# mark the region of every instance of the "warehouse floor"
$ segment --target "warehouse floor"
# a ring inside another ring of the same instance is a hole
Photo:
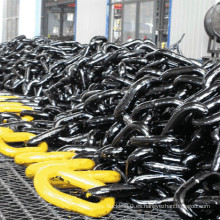
[[[84,216],[71,212],[69,212],[54,206],[48,203],[40,197],[36,192],[33,186],[33,181],[25,177],[25,167],[19,166],[14,163],[13,159],[0,155],[0,220],[9,220],[13,219],[22,220],[58,220],[75,219],[83,220],[96,219]],[[146,220],[144,219],[159,220],[171,220],[180,219],[177,214],[173,210],[169,209],[164,209],[159,211],[155,209],[137,209],[133,208],[127,204],[118,202],[116,206],[112,212],[108,216],[98,219],[106,220],[127,219]]]

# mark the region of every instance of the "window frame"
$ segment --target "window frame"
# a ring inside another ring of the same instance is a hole
[[[135,31],[135,38],[138,39],[139,37],[140,28],[139,24],[140,18],[140,3],[145,2],[152,2],[154,3],[153,22],[153,32],[152,36],[153,40],[159,47],[162,38],[164,27],[160,27],[164,25],[163,19],[165,19],[163,17],[165,13],[165,8],[161,7],[162,1],[165,5],[165,0],[161,1],[162,0],[159,0],[159,2],[155,0],[122,0],[118,1],[110,0],[109,5],[109,16],[108,35],[110,40],[112,40],[112,28],[111,26],[113,18],[113,12],[112,8],[114,4],[122,4],[122,15],[121,34],[121,42],[124,43],[123,41],[124,35],[124,27],[123,23],[124,15],[124,5],[136,3],[136,12]],[[159,15],[157,17],[157,13],[158,11]],[[157,18],[158,20],[158,27],[157,24]],[[158,34],[155,34],[157,30]],[[167,39],[168,41],[168,36]]]
[[[75,3],[76,5],[76,0],[62,0],[60,3],[59,1],[55,2],[49,2],[46,0],[42,0],[42,14],[41,19],[42,23],[41,32],[42,35],[48,37],[49,35],[48,25],[49,19],[48,15],[49,17],[50,10],[52,10],[52,7],[56,7],[57,6],[61,11],[58,12],[60,15],[59,32],[59,36],[57,37],[50,37],[52,38],[60,40],[71,40],[68,38],[72,38],[71,39],[75,37],[75,29],[76,21],[75,19],[76,9],[77,11],[76,7],[72,10],[64,7],[65,4],[70,4]],[[64,19],[63,21],[64,15],[67,13],[72,13],[74,18],[73,23],[73,35],[71,35],[63,36],[64,32],[63,27],[64,29]]]

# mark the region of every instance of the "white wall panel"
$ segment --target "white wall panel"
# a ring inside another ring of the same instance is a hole
[[[88,43],[91,38],[97,35],[100,35],[105,36],[106,28],[106,22],[107,4],[107,0],[77,0],[77,8],[76,29],[76,40],[82,43]]]
[[[26,35],[27,38],[31,38],[35,36],[39,36],[40,34],[40,24],[41,18],[40,20],[41,10],[41,0],[20,0],[19,17],[19,25],[18,34],[21,35]]]
[[[220,0],[172,0],[171,18],[170,35],[170,45],[177,42],[179,40],[183,33],[185,33],[185,37],[181,43],[180,46],[184,55],[191,58],[200,59],[204,56],[208,55],[207,52],[208,40],[208,36],[205,31],[204,26],[204,19],[205,15],[209,8]]]
[[[0,42],[2,42],[3,28],[3,24],[2,26],[3,22],[3,1],[0,0]]]

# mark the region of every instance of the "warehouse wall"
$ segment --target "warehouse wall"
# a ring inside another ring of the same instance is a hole
[[[107,4],[107,0],[77,0],[77,7],[76,28],[76,40],[81,42],[82,43],[88,43],[90,39],[94,36],[98,35],[102,35],[105,36],[106,28],[106,22]]]
[[[170,29],[170,45],[177,42],[179,40],[183,33],[185,33],[185,37],[181,43],[180,46],[184,55],[192,58],[201,59],[202,56],[207,55],[208,37],[205,31],[204,26],[204,19],[205,15],[209,8],[219,1],[213,0],[172,0],[171,18]]]
[[[27,36],[25,37],[31,38],[35,36],[39,36],[40,35],[40,31],[41,11],[41,0],[20,0],[19,17],[19,25],[18,34],[20,35],[22,34]]]
[[[0,42],[2,42],[2,38],[3,34],[2,32],[3,30],[3,26],[2,28],[3,24],[3,1],[0,1]]]

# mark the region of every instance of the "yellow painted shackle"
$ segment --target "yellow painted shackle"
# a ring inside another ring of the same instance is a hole
[[[58,176],[62,178],[66,182],[76,187],[78,187],[86,191],[91,188],[105,185],[104,182],[109,182],[109,177],[113,175],[115,177],[114,182],[118,182],[120,179],[120,174],[115,171],[73,171],[67,168],[60,166],[55,166],[51,165],[40,169],[36,174],[34,178],[34,185],[36,190],[40,196],[48,202],[52,204],[67,210],[76,212],[87,216],[94,217],[101,217],[106,215],[110,213],[113,208],[116,200],[112,197],[101,198],[99,202],[95,203],[84,200],[74,196],[63,193],[56,189],[51,185],[50,180]]]
[[[0,95],[0,101],[4,101],[8,99],[19,99],[19,97],[17,96],[6,95],[2,95],[1,97]]]
[[[33,110],[33,108],[28,106],[23,105],[22,103],[16,102],[0,102],[0,112],[10,112],[19,113],[24,110]]]
[[[27,152],[45,152],[48,150],[48,146],[46,142],[39,143],[37,147],[26,147],[28,146],[22,147],[13,147],[6,143],[10,143],[22,142],[26,143],[27,141],[36,136],[36,135],[31,133],[25,132],[15,132],[12,130],[8,128],[2,127],[0,127],[0,153],[1,153],[9,157],[14,157],[19,154]]]
[[[33,178],[37,172],[41,169],[49,166],[52,169],[53,166],[55,170],[58,167],[60,167],[72,170],[90,170],[94,168],[95,167],[95,163],[93,160],[84,158],[79,158],[76,159],[69,159],[57,160],[47,161],[36,163],[30,165],[26,168],[25,173],[28,178]]]
[[[30,165],[30,164],[42,162],[46,161],[57,160],[70,159],[76,154],[73,152],[59,152],[55,151],[57,152],[32,152],[24,153],[17,155],[16,155],[14,159],[16,164],[18,164],[22,165],[22,164],[26,165]]]
[[[90,177],[94,177],[99,180],[106,183],[119,182],[121,177],[119,173],[114,171],[108,171],[96,170],[95,173],[92,169],[96,166],[93,160],[84,158],[77,158],[79,159],[62,160],[58,160],[46,161],[33,164],[29,165],[26,169],[25,173],[28,178],[33,178],[38,171],[47,167],[49,167],[52,169],[50,170],[55,169],[55,170],[61,167],[63,170],[63,168],[73,170],[80,170],[81,175],[85,175]],[[54,179],[51,179],[56,181],[49,181],[54,185],[58,185],[63,186],[61,185],[65,183],[63,181],[59,181]],[[82,171],[82,170],[86,170],[87,171]],[[71,187],[73,186],[67,185]]]
[[[20,112],[24,110],[35,110],[32,107],[23,105],[23,103],[15,102],[7,102],[7,99],[14,98],[18,98],[15,96],[0,96],[0,112],[5,112],[18,113],[16,114],[20,115]],[[20,118],[25,121],[29,121],[33,120],[33,117],[29,116],[24,116]]]

